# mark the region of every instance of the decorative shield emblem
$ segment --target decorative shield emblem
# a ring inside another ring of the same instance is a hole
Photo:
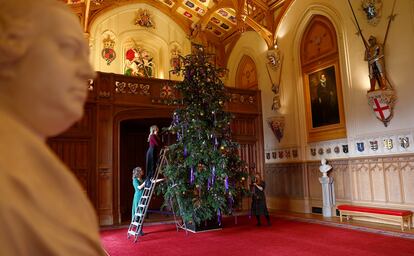
[[[361,5],[362,9],[366,16],[368,23],[375,26],[376,25],[377,25],[380,19],[382,10],[382,0],[362,0]]]
[[[281,160],[284,156],[284,152],[283,151],[279,151],[278,154],[278,155]]]
[[[335,146],[334,151],[337,155],[338,154],[340,153],[340,148],[337,146]]]
[[[326,151],[327,154],[331,154],[331,148],[327,148]]]
[[[401,137],[399,138],[400,144],[400,146],[405,149],[407,149],[408,148],[410,144],[409,143],[409,138],[407,137]]]
[[[270,160],[270,153],[266,153],[266,159],[269,160]]]
[[[314,148],[312,148],[310,149],[311,153],[312,156],[316,156],[316,149]]]
[[[377,151],[379,147],[378,146],[378,141],[369,141],[371,150],[373,151]]]
[[[298,150],[297,149],[293,149],[292,152],[292,156],[295,158],[299,157],[298,156]]]
[[[367,93],[368,100],[368,104],[370,105],[374,112],[378,120],[379,120],[383,123],[386,128],[393,116],[393,108],[395,104],[396,100],[396,96],[394,91],[392,90],[376,90]]]
[[[348,153],[349,151],[348,145],[346,144],[347,145],[342,145],[342,149],[344,153]]]
[[[276,117],[271,117],[267,119],[267,121],[274,134],[278,141],[279,143],[283,137],[285,122],[285,118],[282,116],[274,116]]]
[[[285,150],[285,154],[286,158],[290,158],[291,155],[290,150]]]
[[[393,140],[391,139],[384,139],[384,148],[388,150],[391,150],[393,147]]]
[[[318,154],[321,155],[325,152],[324,151],[323,148],[319,148],[318,150]]]
[[[272,158],[275,159],[277,158],[277,156],[276,152],[272,152]]]
[[[107,65],[110,65],[113,60],[115,60],[116,56],[116,53],[114,49],[115,42],[113,38],[108,34],[107,33],[107,37],[103,39],[103,43],[104,47],[101,52],[101,54],[102,58],[106,61]]]
[[[149,11],[145,9],[139,9],[137,15],[137,16],[135,19],[135,25],[138,25],[142,27],[151,28],[155,28],[154,23],[154,22]]]
[[[365,150],[364,146],[364,142],[358,142],[357,145],[357,149],[359,152],[363,152]]]

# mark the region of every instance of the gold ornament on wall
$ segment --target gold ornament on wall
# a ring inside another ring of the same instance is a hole
[[[114,61],[116,57],[116,53],[114,49],[115,41],[115,40],[110,34],[106,34],[106,36],[103,40],[103,48],[101,52],[101,54],[102,58],[106,61],[107,65],[110,65],[112,61]]]
[[[280,89],[282,65],[283,58],[277,46],[273,49],[269,50],[268,51],[266,55],[267,61],[266,67],[268,75],[272,85],[271,89],[274,94],[272,102],[272,106],[271,109],[275,111],[279,110],[281,106],[280,99]],[[270,66],[271,70],[276,74],[276,78],[277,82],[274,82],[270,71],[269,70],[268,66]]]
[[[361,3],[362,10],[367,18],[367,22],[372,25],[376,26],[379,22],[381,17],[382,11],[382,4],[383,6],[382,0],[362,0]]]
[[[284,135],[285,121],[285,117],[283,116],[276,116],[272,117],[267,118],[267,122],[276,138],[278,141],[279,142],[280,142]]]
[[[134,24],[142,27],[151,28],[155,28],[155,24],[152,17],[150,13],[147,9],[139,9],[137,15],[137,17]]]

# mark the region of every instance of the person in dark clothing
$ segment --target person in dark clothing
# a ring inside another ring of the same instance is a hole
[[[257,222],[257,226],[261,226],[260,215],[264,215],[267,221],[267,225],[270,226],[271,224],[269,215],[268,210],[266,204],[266,200],[264,191],[265,187],[265,182],[261,179],[259,174],[256,174],[255,177],[253,184],[252,183],[253,188],[252,193],[253,191],[252,197],[251,214],[256,216]]]
[[[154,125],[150,127],[150,131],[148,139],[149,145],[149,147],[146,154],[146,173],[147,171],[146,179],[146,186],[149,187],[151,179],[153,178],[155,172],[158,159],[160,150],[161,146],[162,148],[162,143],[158,136],[158,130],[159,132],[158,126]]]

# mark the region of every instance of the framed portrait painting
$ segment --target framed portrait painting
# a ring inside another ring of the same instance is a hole
[[[346,137],[344,110],[340,74],[338,70],[338,62],[312,69],[304,73],[304,75],[306,114],[308,137],[308,142],[312,142],[335,139]]]

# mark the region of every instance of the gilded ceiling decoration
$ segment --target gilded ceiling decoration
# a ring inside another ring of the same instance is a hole
[[[101,14],[120,6],[138,3],[144,3],[153,6],[173,19],[189,36],[193,40],[198,40],[212,44],[218,49],[228,49],[227,44],[231,48],[242,33],[249,30],[253,30],[260,34],[266,42],[270,50],[274,46],[276,39],[274,33],[281,18],[293,0],[59,0],[68,4],[80,18],[86,33],[88,33],[91,23]]]

